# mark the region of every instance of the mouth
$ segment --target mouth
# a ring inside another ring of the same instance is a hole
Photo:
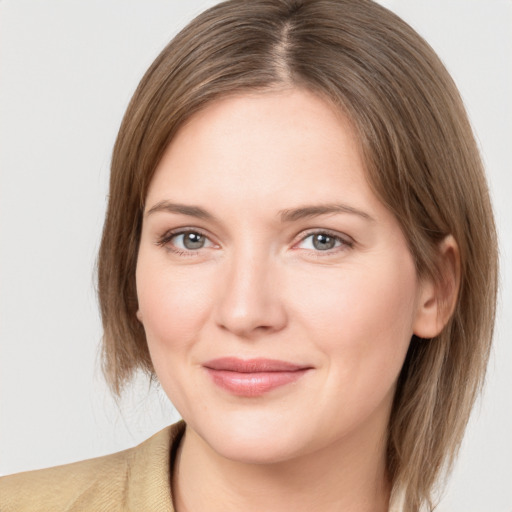
[[[278,388],[295,382],[313,368],[309,366],[299,365],[284,361],[269,359],[254,359],[246,360],[230,357],[217,359],[206,362],[203,366],[216,385],[234,395],[244,397],[257,397]]]

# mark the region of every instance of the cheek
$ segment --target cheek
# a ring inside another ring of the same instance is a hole
[[[330,269],[321,276],[317,274],[301,281],[301,290],[294,293],[295,297],[308,297],[307,302],[297,301],[296,306],[302,312],[297,314],[317,346],[329,359],[333,371],[349,374],[354,379],[372,374],[388,374],[391,379],[399,372],[412,335],[412,328],[416,306],[416,276],[413,262],[408,258],[400,258],[380,265],[361,265],[343,269]]]
[[[136,277],[140,316],[144,326],[150,350],[153,354],[158,345],[165,346],[172,346],[173,350],[178,350],[185,348],[197,338],[199,330],[208,317],[211,301],[211,290],[210,281],[198,272],[191,272],[186,266],[182,268],[170,267],[157,260],[153,261],[141,251],[139,258]]]

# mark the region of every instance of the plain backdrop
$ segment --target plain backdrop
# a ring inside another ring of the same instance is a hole
[[[101,333],[94,287],[94,270],[106,201],[110,154],[124,110],[142,74],[168,40],[196,14],[216,2],[197,0],[0,0],[0,473],[4,474],[92,457],[132,446],[179,417],[160,390],[140,378],[118,404],[111,397],[101,377],[98,352]],[[454,512],[512,512],[512,497],[512,267],[512,157],[512,2],[508,0],[385,0],[381,2],[403,17],[429,41],[450,70],[465,100],[486,163],[501,239],[501,294],[497,329],[486,389],[472,418],[457,465],[438,510]]]

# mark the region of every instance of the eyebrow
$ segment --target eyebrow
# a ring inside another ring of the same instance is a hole
[[[203,208],[197,206],[187,205],[177,203],[173,203],[165,200],[159,202],[148,210],[145,215],[148,216],[156,212],[165,212],[181,214],[206,220],[214,220],[214,216]]]
[[[375,222],[375,219],[367,213],[363,211],[345,204],[322,204],[318,205],[306,205],[291,209],[285,209],[278,212],[282,222],[285,223],[323,215],[343,213],[355,215],[369,221]],[[198,206],[175,203],[164,200],[159,202],[149,209],[145,215],[148,216],[157,212],[164,212],[175,213],[211,221],[217,219],[210,212]]]
[[[279,212],[282,222],[291,222],[307,218],[329,214],[344,213],[356,215],[366,220],[375,222],[375,219],[367,213],[356,208],[343,204],[321,204],[319,205],[307,205],[296,208],[282,210]]]

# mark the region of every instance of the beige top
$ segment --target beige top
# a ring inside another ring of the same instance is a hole
[[[11,475],[0,478],[0,512],[163,512],[174,512],[171,493],[171,470],[177,448],[185,430],[185,423],[181,421],[162,430],[136,447],[110,455],[56,467]],[[390,512],[400,512],[402,506],[390,506]]]
[[[11,475],[0,478],[0,512],[85,512],[133,512],[137,511],[166,512],[173,512],[170,482],[170,470],[172,461],[185,428],[185,423],[181,421],[155,434],[138,446],[115,454],[56,467]]]

